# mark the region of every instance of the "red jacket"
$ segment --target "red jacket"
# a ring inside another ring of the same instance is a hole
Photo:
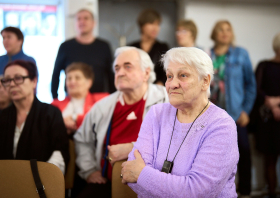
[[[105,97],[109,95],[108,93],[88,93],[85,99],[84,108],[84,113],[79,115],[78,116],[76,121],[77,127],[78,129],[80,125],[81,125],[84,118],[87,113],[96,102]],[[64,109],[65,109],[67,105],[70,101],[70,97],[68,95],[64,100],[60,101],[57,99],[54,100],[54,101],[50,104],[59,108],[62,113]]]

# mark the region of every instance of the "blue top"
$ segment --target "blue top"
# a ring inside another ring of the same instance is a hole
[[[1,56],[0,57],[0,75],[3,75],[4,71],[4,68],[8,63],[9,62],[17,60],[21,60],[33,62],[36,66],[36,62],[33,57],[28,56],[25,54],[24,54],[22,50],[20,52],[12,56],[9,56],[8,54]]]
[[[238,47],[230,47],[226,54],[225,65],[225,74],[224,78],[225,84],[225,96],[226,110],[231,117],[236,121],[239,117],[242,111],[244,111],[249,115],[253,107],[256,96],[256,82],[255,77],[250,59],[248,53],[245,49]],[[213,49],[211,49],[211,57],[213,61],[216,56]]]

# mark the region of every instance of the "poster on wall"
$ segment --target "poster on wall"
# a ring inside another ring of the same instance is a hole
[[[0,29],[3,29],[5,27],[11,26],[19,28],[25,36],[57,36],[57,6],[41,5],[29,5],[7,4],[0,4]]]

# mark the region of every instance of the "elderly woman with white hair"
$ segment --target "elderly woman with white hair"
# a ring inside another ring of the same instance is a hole
[[[210,83],[213,73],[213,67],[211,59],[206,53],[199,49],[191,47],[186,49],[182,47],[169,50],[162,59],[167,76],[166,87],[168,94],[170,103],[154,105],[147,114],[142,124],[137,141],[132,151],[129,155],[128,161],[123,163],[121,176],[123,183],[127,183],[138,195],[138,197],[181,197],[196,198],[201,197],[214,198],[228,198],[237,197],[235,185],[234,181],[239,157],[237,142],[237,136],[236,125],[233,119],[222,109],[216,106],[208,100]]]
[[[148,54],[142,50],[134,47],[122,47],[117,49],[115,55],[116,57],[113,66],[115,73],[115,85],[118,91],[103,99],[96,103],[86,116],[81,126],[74,136],[77,154],[77,158],[76,162],[80,169],[79,174],[88,184],[78,197],[111,197],[111,190],[112,164],[117,161],[127,159],[133,147],[133,143],[137,140],[138,135],[142,121],[151,106],[159,103],[168,102],[168,97],[165,88],[160,85],[156,85],[152,84],[155,79],[154,66]]]

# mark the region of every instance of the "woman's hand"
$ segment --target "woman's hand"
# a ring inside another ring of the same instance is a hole
[[[266,96],[265,100],[265,104],[268,108],[273,109],[277,107],[278,107],[278,106],[280,103],[280,97],[274,97]]]
[[[113,165],[116,161],[124,160],[128,158],[128,154],[132,151],[133,148],[133,144],[131,143],[124,143],[126,144],[122,144],[112,145],[113,146],[108,145],[109,155],[108,153],[108,158],[112,160],[109,162]]]
[[[244,127],[246,127],[248,124],[250,120],[249,116],[248,115],[245,111],[242,111],[240,115],[240,116],[236,122],[239,126]]]
[[[127,183],[133,183],[137,182],[139,176],[141,172],[145,166],[145,163],[141,156],[141,155],[137,149],[134,152],[135,160],[125,162],[122,164],[122,168],[121,172],[122,176],[122,183],[126,184]]]
[[[77,130],[76,122],[73,120],[71,116],[66,117],[62,118],[64,119],[64,123],[67,129],[67,133],[70,134]]]
[[[273,107],[272,112],[273,116],[276,121],[280,121],[280,108],[278,106],[274,108]]]
[[[90,175],[89,175],[87,179],[87,183],[92,183],[105,184],[107,181],[107,179],[102,176],[101,171],[96,171],[94,172]]]

